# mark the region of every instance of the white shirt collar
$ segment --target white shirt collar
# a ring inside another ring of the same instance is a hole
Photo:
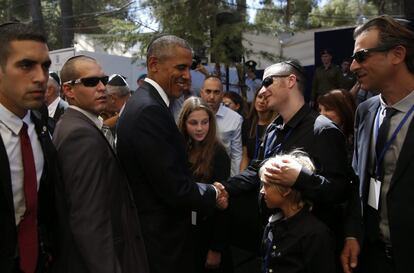
[[[102,129],[103,123],[102,118],[101,118],[96,115],[78,107],[74,105],[70,105],[69,107],[80,112],[86,116],[100,129]]]
[[[49,117],[53,117],[56,111],[58,105],[60,101],[60,97],[58,96],[48,107],[48,111]]]
[[[276,212],[278,213],[273,214],[270,216],[268,221],[270,222],[268,223],[272,223],[277,221],[283,218],[284,217],[282,212]]]
[[[23,119],[20,118],[16,115],[10,111],[0,103],[0,122],[1,122],[12,132],[16,135],[19,135],[21,129],[23,125],[24,120],[27,124],[31,123],[30,115],[30,111],[28,111]]]
[[[144,81],[152,85],[157,91],[160,95],[164,102],[166,103],[167,107],[169,107],[170,101],[167,95],[163,89],[158,83],[151,79],[147,77]]]
[[[225,105],[221,103],[220,104],[219,108],[216,114],[216,116],[222,117],[225,116],[226,112],[227,112],[228,108],[227,106],[223,106]]]

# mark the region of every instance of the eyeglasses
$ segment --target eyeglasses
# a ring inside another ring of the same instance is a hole
[[[396,46],[380,46],[378,47],[370,48],[366,49],[362,49],[354,53],[351,57],[353,59],[357,62],[359,63],[363,63],[370,55],[370,53],[375,52],[386,52],[390,50]]]
[[[105,87],[108,82],[109,78],[108,76],[104,76],[102,77],[89,77],[72,80],[62,83],[65,84],[69,84],[73,85],[76,84],[81,83],[86,87],[94,87],[98,85],[100,81]]]
[[[291,75],[271,75],[273,76],[269,76],[265,78],[262,82],[262,86],[264,86],[266,88],[273,84],[273,78],[279,78],[288,77]]]

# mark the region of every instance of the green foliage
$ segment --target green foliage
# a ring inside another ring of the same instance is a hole
[[[373,4],[369,2],[365,4],[361,4],[359,0],[332,0],[321,8],[315,8],[312,12],[310,18],[311,18],[310,22],[313,27],[331,27],[348,25],[355,25],[359,16],[362,14],[366,16],[373,16],[377,14],[377,9]]]
[[[30,21],[30,12],[29,1],[23,0],[1,0],[0,3],[0,22],[4,22],[12,20],[16,20],[16,19],[23,22]]]
[[[308,23],[308,18],[309,14],[316,5],[318,0],[280,0],[274,1],[268,0],[263,2],[263,8],[258,10],[255,19],[255,24],[261,31],[268,32],[275,32],[277,31],[282,32],[300,30],[309,28]]]
[[[44,23],[45,29],[46,34],[47,33],[48,37],[48,41],[49,49],[52,50],[61,48],[61,44],[62,38],[60,34],[61,32],[62,26],[60,18],[61,18],[61,12],[59,4],[59,1],[55,1],[44,1],[40,4],[42,4],[42,12],[44,17],[45,25]]]
[[[141,55],[145,54],[145,48],[154,34],[161,33],[169,33],[186,38],[197,52],[203,54],[211,53],[217,62],[229,64],[234,63],[234,57],[248,53],[238,42],[241,38],[242,32],[252,30],[271,33],[293,31],[316,27],[328,27],[355,24],[357,18],[361,13],[368,17],[383,12],[394,14],[401,13],[402,0],[329,0],[325,6],[318,7],[319,0],[265,0],[261,1],[263,5],[257,12],[254,24],[246,24],[246,0],[229,1],[225,0],[87,0],[73,0],[73,31],[77,33],[97,34],[109,48],[116,42],[124,42],[127,47],[134,46],[137,42],[141,42]],[[48,36],[50,50],[62,48],[62,18],[60,4],[61,0],[41,0],[41,5],[45,30]],[[0,23],[14,19],[24,22],[30,22],[30,0],[0,0]],[[140,12],[143,7],[151,10],[151,18],[159,24],[159,29],[152,34],[142,33],[142,26]],[[221,14],[229,14],[233,21],[218,24],[217,17]]]
[[[215,62],[230,64],[234,62],[237,57],[243,55],[243,49],[241,45],[241,35],[243,30],[246,29],[245,17],[245,1],[241,1],[239,6],[226,4],[226,1],[184,0],[147,0],[142,2],[142,6],[151,7],[154,16],[159,24],[161,33],[167,33],[179,36],[187,40],[198,54],[203,54],[211,53]]]
[[[142,3],[142,6],[151,7],[155,18],[158,22],[160,27],[160,32],[176,35],[185,39],[195,48],[202,48],[209,39],[209,32],[214,21],[214,14],[216,14],[217,8],[215,1],[191,0],[147,0]]]

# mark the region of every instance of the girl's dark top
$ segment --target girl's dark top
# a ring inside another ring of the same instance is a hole
[[[203,215],[197,212],[196,220],[197,224],[193,226],[194,249],[195,249],[196,272],[211,272],[204,268],[205,263],[208,250],[211,250],[221,252],[222,256],[221,266],[213,272],[232,272],[232,264],[231,255],[229,251],[229,244],[228,240],[229,236],[229,224],[227,212],[216,209],[213,215]],[[217,181],[219,182],[227,180],[230,175],[231,161],[224,148],[222,145],[217,145],[214,154],[213,161],[214,159],[213,166],[210,178],[206,181],[202,181],[205,183],[212,184]],[[197,182],[201,181],[201,177],[194,177],[194,181]]]

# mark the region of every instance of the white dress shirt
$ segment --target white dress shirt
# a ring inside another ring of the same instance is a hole
[[[31,112],[29,110],[23,119],[20,118],[6,108],[0,103],[0,132],[7,154],[9,162],[12,187],[13,198],[15,214],[16,226],[20,223],[21,218],[24,214],[26,209],[23,183],[24,173],[20,140],[19,134],[24,122],[28,125],[28,134],[30,139],[34,157],[37,181],[37,187],[39,190],[39,183],[42,175],[44,164],[44,158],[42,149],[33,123],[30,117]]]
[[[49,117],[53,118],[55,114],[57,107],[61,99],[62,98],[58,97],[48,106],[48,113]]]
[[[69,106],[67,102],[63,100],[62,99],[62,98],[58,96],[48,107],[48,113],[49,117],[53,118],[55,114],[57,108],[60,103],[62,102],[62,105],[66,106],[64,108],[68,107]]]
[[[218,127],[218,133],[219,137],[223,144],[231,160],[231,176],[237,175],[240,171],[240,166],[242,155],[242,150],[241,131],[243,120],[243,118],[236,112],[227,107],[221,104],[216,114],[216,118]]]
[[[413,118],[414,114],[412,113],[407,120],[385,153],[383,161],[383,167],[384,177],[381,184],[380,205],[380,221],[379,225],[380,229],[380,235],[382,240],[387,243],[391,243],[388,219],[387,202],[387,195],[393,175],[397,166],[397,162],[409,129],[409,127]],[[391,117],[387,140],[390,140],[391,136],[396,129],[403,118],[414,104],[414,91],[411,91],[411,93],[393,105],[387,105],[380,94],[380,101],[379,114],[377,114],[374,123],[373,132],[371,136],[370,159],[370,169],[372,173],[374,172],[375,160],[376,157],[375,152],[375,147],[377,140],[378,128],[375,126],[382,124],[385,114],[384,109],[389,106],[399,111]]]

